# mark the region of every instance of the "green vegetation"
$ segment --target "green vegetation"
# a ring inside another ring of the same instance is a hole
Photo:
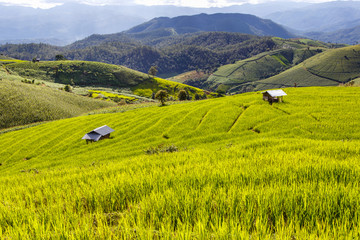
[[[210,93],[201,89],[197,88],[184,84],[166,80],[159,78],[155,77],[155,78],[148,79],[142,83],[136,86],[131,88],[135,94],[140,96],[147,97],[151,98],[154,94],[160,90],[165,90],[167,91],[169,96],[170,96],[174,99],[176,99],[179,91],[181,90],[185,90],[187,92],[189,96],[194,97],[196,93],[197,94],[205,95],[205,91],[209,96],[209,97],[213,97],[214,95]]]
[[[81,239],[268,239],[359,239],[360,205],[360,172],[358,157],[360,153],[360,109],[358,105],[359,89],[355,87],[317,87],[313,88],[289,88],[283,104],[277,103],[271,105],[263,101],[261,93],[250,93],[228,97],[160,107],[155,106],[118,113],[92,115],[60,120],[21,130],[0,134],[0,238],[7,239]],[[111,138],[87,145],[81,138],[86,132],[105,124],[115,129]]]
[[[301,87],[308,86],[334,86],[348,82],[359,77],[360,73],[358,66],[358,62],[360,61],[360,45],[352,46],[336,49],[328,50],[311,58],[296,66],[273,77],[252,83],[255,90],[260,90],[269,88],[286,87],[297,85]]]
[[[340,48],[348,46],[347,44],[340,44],[342,43],[337,44],[324,42],[310,39],[302,38],[294,38],[289,41],[283,39],[278,37],[273,37],[275,38],[271,38],[278,44],[286,48],[292,47],[290,48],[299,48],[299,45],[306,45],[310,47],[330,48]]]
[[[360,72],[358,69],[358,63],[360,60],[360,46],[350,46],[342,48],[325,50],[321,48],[304,47],[297,49],[278,50],[260,54],[252,58],[236,62],[236,63],[222,66],[203,83],[201,87],[210,89],[214,91],[218,89],[224,90],[230,93],[248,92],[274,88],[299,86],[297,87],[316,86],[334,86],[348,82],[360,76]]]
[[[209,71],[221,65],[230,63],[236,60],[245,59],[265,51],[276,49],[278,47],[271,38],[265,37],[259,37],[247,34],[219,32],[202,32],[181,35],[159,36],[154,36],[150,33],[144,34],[125,34],[125,33],[105,35],[94,35],[81,41],[75,43],[66,47],[54,47],[44,44],[8,44],[0,46],[0,51],[12,57],[24,60],[30,60],[35,56],[39,56],[43,60],[54,60],[54,56],[61,55],[70,60],[75,60],[98,61],[125,66],[142,72],[147,73],[150,67],[154,65],[158,66],[159,76],[166,76],[179,74],[188,71],[203,69]]]
[[[187,94],[185,90],[180,90],[178,94],[178,100],[182,101],[187,100]]]
[[[265,79],[278,74],[286,70],[323,51],[323,49],[317,48],[308,48],[303,45],[297,44],[298,49],[283,49],[262,53],[254,57],[245,60],[237,61],[236,63],[222,66],[207,79],[202,85],[203,88],[210,89],[213,91],[220,89],[231,93],[248,92],[253,90],[255,84],[252,83]],[[268,87],[272,89],[272,86]]]
[[[135,85],[143,81],[149,77],[145,74],[120,66],[96,62],[74,61],[53,61],[45,62],[43,61],[38,63],[27,62],[11,64],[8,64],[7,67],[21,76],[26,77],[66,84],[85,86],[93,85],[94,86],[106,86],[127,87]]]
[[[77,116],[92,110],[100,108],[114,106],[114,104],[83,97],[57,90],[41,85],[28,84],[15,81],[10,81],[4,79],[0,81],[0,128],[8,128],[14,126],[27,124],[37,122],[53,120]]]
[[[186,72],[182,74],[174,76],[175,77],[168,78],[168,80],[177,82],[200,88],[202,87],[204,82],[207,80],[210,75],[210,73],[209,72],[199,71],[189,71],[191,72]]]
[[[168,97],[168,94],[166,90],[159,90],[155,95],[155,99],[159,100],[161,102],[161,106],[164,106],[166,101]]]
[[[157,66],[151,66],[148,72],[148,74],[153,76],[154,78],[157,73],[159,71],[157,70]]]
[[[190,95],[200,94],[204,94],[203,90],[183,84],[177,83],[159,78],[151,78],[146,74],[121,66],[114,65],[96,62],[76,61],[55,61],[43,62],[45,61],[37,63],[27,62],[8,64],[7,63],[6,68],[13,73],[19,75],[24,78],[34,79],[39,80],[62,84],[69,84],[83,87],[90,86],[94,88],[102,87],[115,88],[113,89],[129,88],[132,90],[133,94],[144,97],[151,98],[153,93],[155,93],[159,90],[167,90],[170,96],[175,97],[180,89],[187,89]]]
[[[110,93],[105,91],[95,90],[89,90],[89,93],[92,98],[108,99],[110,99],[116,102],[121,102],[119,101],[123,100],[128,103],[137,101],[137,98],[114,93]]]

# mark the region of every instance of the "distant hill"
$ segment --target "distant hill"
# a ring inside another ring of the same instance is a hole
[[[66,84],[73,84],[83,86],[106,86],[127,87],[136,85],[148,78],[148,75],[136,71],[120,66],[94,62],[76,61],[42,61],[38,63],[34,63],[29,61],[18,63],[10,64],[6,65],[9,70],[17,73],[21,76],[31,79],[36,79]]]
[[[11,24],[4,24],[0,26],[1,35],[0,40],[4,40],[7,42],[15,42],[21,39],[26,42],[38,42],[38,39],[43,39],[43,42],[54,42],[50,39],[57,39],[58,44],[65,45],[95,33],[101,34],[119,32],[128,29],[133,26],[141,23],[149,19],[141,16],[139,14],[132,16],[127,13],[125,8],[119,6],[115,7],[111,6],[92,6],[85,4],[65,3],[67,4],[48,9],[35,9],[27,7],[11,6],[0,5],[0,22],[11,22]]]
[[[344,43],[353,45],[354,44],[359,44],[360,38],[360,25],[359,25],[355,27],[328,32],[311,32],[305,33],[305,35],[313,39],[314,39],[326,42]]]
[[[37,9],[26,7],[15,6],[11,6],[0,3],[0,22],[12,24],[2,24],[0,27],[0,44],[11,43],[37,43],[39,42],[53,44],[62,46],[83,38],[93,34],[105,34],[121,32],[156,17],[162,16],[167,17],[174,17],[184,15],[194,15],[202,13],[243,13],[252,14],[261,17],[277,11],[283,11],[308,5],[308,3],[283,2],[279,3],[249,4],[237,5],[221,8],[194,8],[173,6],[169,5],[163,6],[153,6],[131,5],[123,1],[119,1],[114,5],[109,5],[95,6],[87,4],[77,4],[68,2],[64,4],[48,9]]]
[[[94,88],[99,87],[108,87],[116,89],[128,89],[135,95],[143,97],[151,98],[154,93],[161,89],[167,90],[170,96],[176,98],[178,91],[182,89],[187,90],[189,96],[193,97],[197,94],[201,95],[205,94],[203,90],[180,83],[176,83],[159,78],[154,78],[146,74],[121,66],[96,62],[78,61],[42,61],[38,63],[34,63],[27,61],[22,62],[7,64],[6,68],[9,72],[31,80],[39,80],[63,84],[69,84],[77,86],[85,87],[89,86]]]
[[[283,1],[270,3],[237,5],[220,8],[196,8],[169,6],[113,5],[93,6],[86,4],[67,3],[48,9],[36,9],[28,7],[11,6],[0,4],[0,22],[11,22],[11,24],[4,24],[0,26],[0,44],[10,43],[14,44],[25,43],[45,43],[62,46],[94,34],[110,34],[122,32],[150,20],[154,23],[167,19],[161,17],[174,18],[186,15],[198,15],[204,13],[213,15],[220,13],[227,14],[240,13],[244,15],[251,14],[266,19],[270,19],[276,23],[294,30],[287,30],[298,35],[307,32],[328,32],[355,27],[359,25],[360,13],[360,4],[356,1],[338,1],[316,4]],[[274,28],[269,29],[268,20],[260,20],[261,24],[265,23],[265,28],[250,24],[251,28],[237,23],[238,19],[228,24],[204,24],[210,31],[228,31],[249,30],[250,34],[278,36],[275,32],[280,33]],[[161,27],[161,30],[151,31],[154,36],[168,36],[173,33],[178,33],[182,31],[192,32],[197,30],[196,21],[191,23],[189,28],[179,25],[175,27]],[[146,32],[148,37],[150,32]],[[215,30],[212,26],[216,26]]]
[[[247,59],[237,61],[233,63],[224,65],[218,68],[214,72],[209,74],[201,71],[185,73],[171,78],[172,81],[180,82],[212,91],[222,91],[233,94],[259,90],[277,87],[282,87],[282,85],[268,83],[267,85],[262,86],[262,82],[265,81],[271,77],[275,77],[290,69],[294,68],[299,64],[323,52],[333,48],[347,46],[343,44],[332,44],[306,39],[298,39],[286,40],[278,38],[271,39],[275,42],[277,47],[273,50],[264,52]],[[296,83],[300,86],[317,86],[318,82],[308,82],[305,78]],[[295,81],[289,84],[285,83],[283,86],[289,87],[294,86]],[[357,72],[356,66],[354,69],[348,69],[348,71]],[[323,83],[326,84],[333,85],[333,82]],[[345,48],[338,51],[341,53]],[[339,61],[334,58],[333,62]]]
[[[310,5],[305,7],[282,11],[277,12],[268,14],[266,17],[278,23],[291,28],[305,32],[313,31],[317,32],[326,31],[333,31],[348,28],[354,27],[352,22],[356,20],[360,19],[360,2],[356,1],[333,1],[324,3]]]
[[[360,68],[359,64],[360,60],[360,45],[356,45],[337,49],[331,49],[308,59],[302,63],[283,72],[275,76],[266,79],[244,84],[244,87],[252,88],[252,90],[260,90],[272,88],[287,87],[292,87],[296,84],[297,87],[314,86],[336,86],[340,84],[348,82],[359,77],[360,77]]]
[[[182,16],[171,18],[166,17],[156,18],[132,28],[125,32],[130,34],[139,33],[150,33],[162,29],[171,29],[174,34],[182,34],[203,31],[212,31],[235,32],[250,34],[261,36],[275,36],[285,38],[295,37],[281,26],[269,20],[262,19],[253,15],[245,14],[223,14],[219,13],[217,14],[202,14],[190,16]]]
[[[253,87],[250,83],[265,79],[278,74],[289,68],[298,64],[306,59],[315,55],[322,51],[321,49],[313,49],[287,49],[277,50],[260,54],[254,57],[244,60],[239,61],[233,64],[222,66],[207,79],[202,85],[203,88],[210,89],[214,91],[218,89],[231,93],[239,93],[253,91]]]

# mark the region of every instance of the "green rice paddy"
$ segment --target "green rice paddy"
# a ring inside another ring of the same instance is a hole
[[[269,104],[263,101],[261,93],[249,93],[234,96],[166,106],[152,106],[116,113],[98,114],[60,120],[21,130],[0,134],[0,239],[356,239],[360,238],[360,169],[359,165],[360,147],[360,92],[358,87],[313,87],[309,88],[287,88],[284,103]],[[114,129],[110,139],[88,144],[80,138],[89,131],[105,124]],[[179,151],[150,154],[149,149],[170,149],[171,145]]]

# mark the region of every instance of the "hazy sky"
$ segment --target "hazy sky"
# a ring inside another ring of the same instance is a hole
[[[106,5],[110,4],[127,5],[133,4],[150,5],[173,5],[177,6],[200,7],[221,7],[239,4],[246,3],[252,3],[254,4],[275,1],[273,0],[0,0],[0,3],[4,3],[8,5],[16,5],[33,7],[38,8],[50,8],[68,2],[77,2],[89,4],[94,5]],[[292,0],[295,2],[310,2],[314,3],[327,2],[330,0]]]

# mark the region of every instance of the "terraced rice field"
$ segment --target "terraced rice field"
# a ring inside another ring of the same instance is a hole
[[[117,104],[103,101],[95,100],[58,90],[52,89],[44,85],[38,85],[22,83],[17,81],[10,81],[3,79],[5,80],[0,80],[0,129],[45,121],[60,119],[70,117],[78,116],[92,110],[114,106]]]
[[[29,128],[0,135],[0,238],[39,239],[77,239],[81,238],[114,239],[213,239],[359,239],[360,202],[359,179],[360,132],[359,87],[316,87],[312,88],[288,88],[284,103],[270,105],[263,101],[261,93],[249,93],[235,96],[161,107],[155,106],[118,113],[90,115],[56,121]],[[80,139],[85,133],[105,124],[116,130],[109,139],[89,144]]]

